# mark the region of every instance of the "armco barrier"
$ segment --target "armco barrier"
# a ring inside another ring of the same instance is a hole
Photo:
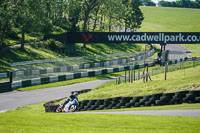
[[[31,86],[43,84],[56,82],[59,81],[63,81],[75,79],[79,78],[88,77],[96,76],[97,75],[110,73],[117,72],[125,70],[136,69],[143,68],[144,66],[144,64],[134,64],[136,65],[131,65],[118,67],[112,68],[106,68],[97,70],[93,70],[85,72],[71,73],[69,73],[52,77],[50,76],[48,77],[36,78],[26,81],[28,80],[24,80],[14,81],[11,86],[12,86],[12,90],[17,89],[22,87],[26,87]],[[186,59],[174,60],[169,62],[170,65],[175,64],[184,60],[185,61],[192,61],[193,59],[191,58],[184,58]],[[153,66],[156,62],[156,61],[152,62],[145,63],[149,66]],[[200,60],[200,57],[197,57],[194,59],[198,60]]]
[[[126,70],[129,70],[133,68],[137,69],[145,65],[140,64],[137,64],[135,65],[123,66],[112,68],[108,68],[95,70],[83,72],[74,73],[70,73],[62,75],[45,77],[30,79],[32,80],[26,80],[14,81],[12,84],[12,89],[14,90],[23,87],[27,87],[42,84],[53,83],[53,82],[69,80],[81,78],[86,77],[91,77],[103,74],[106,74],[114,72],[118,72]],[[148,66],[150,66],[154,65],[154,63],[149,61]],[[137,66],[139,67],[136,67]]]
[[[11,83],[9,82],[5,83],[1,83],[0,86],[0,93],[4,92],[8,92],[11,91]]]
[[[146,53],[146,57],[144,54],[145,54],[144,52],[138,53],[138,54],[131,57],[125,57],[117,59],[100,61],[96,61],[79,64],[75,65],[69,66],[69,64],[66,66],[54,66],[53,68],[39,69],[29,69],[28,71],[28,68],[24,70],[25,69],[14,71],[13,72],[13,77],[18,79],[33,78],[37,78],[41,76],[42,75],[47,75],[55,73],[64,72],[80,72],[82,68],[83,69],[86,69],[104,67],[108,67],[112,65],[124,65],[128,63],[129,62],[137,61],[142,59],[147,58],[153,55],[154,55],[155,51],[154,48]],[[13,66],[13,67],[18,64],[29,64],[30,66],[29,62],[25,61],[25,62],[14,63],[10,65]],[[37,63],[43,61],[41,60],[32,61]],[[49,60],[49,62],[52,62],[54,60]],[[1,78],[1,74],[0,76]]]
[[[111,109],[130,108],[138,107],[155,106],[168,105],[172,105],[186,103],[200,103],[200,91],[180,91],[182,92],[170,93],[165,93],[155,94],[147,96],[127,97],[119,97],[103,99],[89,100],[80,101],[79,104],[78,110],[76,111],[83,111],[98,110]],[[59,105],[55,105],[53,101],[45,104],[44,103],[45,111],[46,112],[55,112],[55,111],[58,106]]]

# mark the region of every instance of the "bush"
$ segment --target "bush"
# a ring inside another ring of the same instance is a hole
[[[48,40],[47,40],[43,47],[44,47],[51,50],[59,53],[63,53],[64,52],[66,48],[65,45],[60,42],[53,40],[55,39],[50,39]]]

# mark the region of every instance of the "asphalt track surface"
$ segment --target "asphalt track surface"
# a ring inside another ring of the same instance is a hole
[[[8,110],[13,110],[19,107],[22,107],[28,105],[40,103],[50,101],[59,99],[67,97],[71,94],[72,91],[77,91],[85,89],[92,89],[98,87],[98,86],[107,82],[114,79],[101,79],[103,80],[98,80],[81,83],[74,84],[63,86],[50,88],[37,90],[29,91],[16,91],[4,93],[0,93],[0,112],[4,112]]]
[[[193,51],[191,51],[188,49],[178,44],[167,44],[166,46],[166,50],[173,51],[180,51],[185,52],[185,54],[179,55],[172,55],[174,54],[170,55],[169,54],[169,59],[173,59],[172,60],[179,58],[182,58],[189,57],[189,54]]]
[[[139,111],[126,111],[110,112],[76,112],[79,114],[108,114],[123,115],[144,115],[159,116],[175,116],[179,117],[177,116],[188,117],[200,117],[200,109],[195,109],[193,110],[155,110]]]

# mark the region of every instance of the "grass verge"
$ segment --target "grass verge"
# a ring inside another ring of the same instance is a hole
[[[137,96],[141,96],[150,95],[158,93],[168,93],[180,91],[189,90],[200,90],[200,80],[199,69],[200,71],[199,65],[198,67],[185,69],[167,73],[167,80],[164,80],[164,75],[163,73],[152,77],[152,81],[145,83],[141,80],[133,82],[134,83],[125,83],[118,85],[113,81],[114,82],[109,82],[102,85],[94,89],[87,93],[83,94],[82,93],[79,97],[80,100],[99,99],[103,99],[112,97],[125,96],[130,96],[132,97]]]
[[[184,117],[155,116],[147,116],[125,115],[89,114],[64,114],[48,113],[44,113],[43,110],[42,104],[37,104],[35,105],[31,105],[24,107],[19,108],[13,111],[9,111],[5,113],[0,113],[0,132],[5,133],[25,133],[29,132],[34,133],[48,133],[67,132],[78,133],[76,132],[83,133],[98,133],[102,132],[104,133],[115,132],[119,132],[119,133],[123,132],[130,133],[134,132],[139,133],[171,133],[186,133],[199,132],[200,128],[199,126],[200,122],[200,118]]]
[[[191,50],[192,52],[190,55],[190,57],[195,57],[200,56],[200,44],[183,44],[181,45]]]

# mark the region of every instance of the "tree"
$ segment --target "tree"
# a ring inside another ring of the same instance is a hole
[[[122,15],[121,14],[121,9],[123,8],[122,5],[121,0],[107,0],[105,3],[105,12],[107,13],[105,13],[108,20],[108,31],[110,32],[113,25],[116,25],[112,22],[114,21],[115,22],[120,19],[121,19]]]
[[[15,9],[14,7],[15,17],[14,15],[15,23],[15,27],[20,29],[21,33],[21,49],[24,49],[25,35],[27,33],[40,32],[42,28],[41,26],[45,24],[42,23],[45,22],[44,19],[44,13],[42,0],[16,0],[14,1]]]
[[[141,0],[139,1],[140,3],[138,4],[145,6],[156,6],[156,4],[151,0]]]
[[[198,9],[199,7],[200,9],[200,0],[196,0],[195,2]]]
[[[14,16],[13,9],[12,11],[13,6],[10,0],[2,0],[0,3],[0,49],[6,46],[6,39],[7,39],[9,35],[12,30],[13,22],[13,14]]]
[[[74,31],[79,31],[80,29],[78,25],[79,20],[80,22],[81,8],[81,1],[79,0],[70,0],[68,4],[68,30],[71,31],[76,32]]]
[[[144,20],[144,17],[142,12],[139,7],[139,1],[137,0],[123,0],[123,4],[124,3],[126,9],[125,10],[125,16],[124,21],[125,19],[124,23],[125,21],[125,33],[128,27],[130,29],[133,31],[135,31],[135,30],[140,28],[143,20]]]
[[[194,1],[190,0],[178,0],[175,2],[170,2],[162,0],[161,1],[160,0],[158,4],[159,6],[168,7],[175,7],[190,8],[199,8],[200,6],[199,0]]]
[[[86,32],[87,30],[87,25],[90,15],[91,11],[95,9],[95,7],[96,7],[103,3],[105,1],[103,0],[84,0],[83,7],[83,22],[84,20],[83,25],[83,30],[82,28],[83,32]]]

